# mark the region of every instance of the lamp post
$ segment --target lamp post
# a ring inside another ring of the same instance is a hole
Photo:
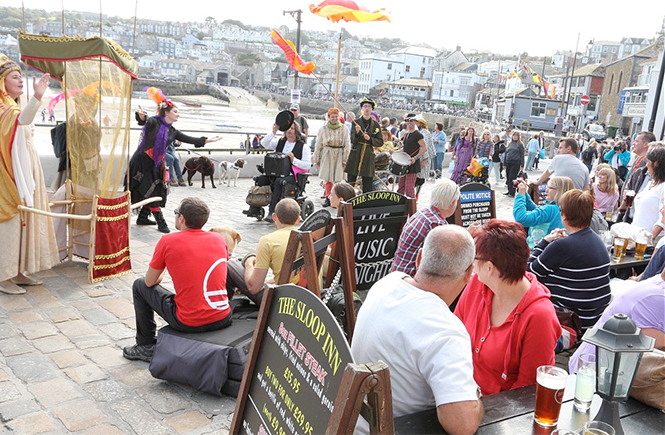
[[[300,45],[301,25],[302,21],[301,18],[302,10],[301,9],[289,11],[284,10],[283,15],[289,14],[296,20],[297,24],[296,50],[300,54]],[[298,71],[294,71],[294,89],[299,89],[298,85],[299,85],[298,81],[299,74],[298,76]]]
[[[596,392],[602,399],[602,404],[594,419],[605,422],[613,426],[617,435],[623,435],[618,407],[619,403],[627,400],[642,354],[642,353],[654,350],[655,339],[642,334],[640,330],[628,316],[618,313],[611,318],[600,328],[587,331],[581,340],[596,345],[596,369],[597,383]]]

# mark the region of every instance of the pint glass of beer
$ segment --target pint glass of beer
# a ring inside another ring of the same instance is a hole
[[[620,262],[622,257],[623,257],[624,249],[625,239],[617,237],[614,239],[613,248],[613,252],[612,261],[618,263]]]
[[[535,410],[535,422],[542,426],[555,426],[558,420],[568,373],[567,372],[555,366],[540,366],[537,370],[536,401]]]
[[[647,246],[647,242],[646,238],[642,238],[638,237],[635,242],[636,245],[635,250],[635,259],[641,262],[644,258],[645,253]]]
[[[636,191],[632,190],[625,190],[624,192],[625,198],[625,202],[627,207],[632,207],[634,203],[634,199],[636,194]]]

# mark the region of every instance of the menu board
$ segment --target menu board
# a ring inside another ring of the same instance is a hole
[[[400,194],[388,191],[378,191],[359,195],[349,200],[354,210],[363,209],[378,209],[377,213],[364,214],[358,217],[354,217],[354,251],[356,282],[356,289],[361,290],[367,290],[377,281],[389,273],[391,262],[385,260],[390,260],[394,257],[397,247],[401,230],[408,215],[406,208],[393,206],[406,205],[407,197]],[[396,217],[405,217],[402,219],[393,219]]]
[[[260,339],[255,342],[250,353],[252,360],[243,377],[243,386],[230,432],[253,435],[280,434],[312,435],[325,433],[346,365],[353,362],[349,346],[338,324],[321,300],[308,290],[294,285],[283,285],[268,290],[270,303],[263,313],[267,320],[257,323],[260,330],[254,332]]]
[[[467,227],[475,222],[484,223],[491,219],[496,217],[495,196],[495,192],[482,183],[470,183],[460,187],[460,198],[458,206],[453,216],[449,217],[447,222]]]

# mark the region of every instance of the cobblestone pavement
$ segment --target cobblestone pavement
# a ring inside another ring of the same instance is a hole
[[[122,357],[122,346],[133,344],[135,335],[131,289],[132,282],[145,273],[155,244],[161,235],[154,227],[131,226],[131,244],[133,273],[90,285],[87,280],[86,262],[79,260],[63,263],[52,269],[34,275],[45,283],[41,286],[28,287],[25,295],[0,295],[0,433],[29,434],[186,434],[228,434],[235,403],[235,397],[218,397],[198,392],[186,386],[158,380],[150,375],[147,363],[128,361]],[[183,197],[196,196],[206,200],[212,212],[206,229],[220,225],[231,225],[244,237],[233,255],[238,258],[254,250],[260,237],[272,231],[274,226],[245,217],[241,212],[246,206],[244,200],[252,180],[240,178],[237,188],[222,186],[202,189],[197,179],[192,187],[173,188],[164,213],[170,226],[174,230],[173,210]],[[506,187],[492,185],[497,191],[497,213],[499,218],[512,219],[512,198],[502,195]],[[322,191],[318,177],[311,177],[307,192],[319,209]],[[432,182],[428,180],[421,195],[419,207],[428,206]],[[533,172],[531,179],[541,174]]]

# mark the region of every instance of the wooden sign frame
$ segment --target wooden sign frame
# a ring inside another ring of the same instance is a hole
[[[393,433],[393,418],[390,379],[388,366],[380,361],[374,364],[360,365],[348,363],[344,369],[342,376],[329,378],[329,382],[339,382],[336,395],[332,404],[333,408],[326,424],[326,435],[352,435],[359,415],[363,415],[370,425],[370,433]],[[277,287],[270,287],[265,290],[239,392],[229,433],[239,434],[245,419],[245,410],[250,399],[249,393],[254,381],[263,388],[263,382],[254,379],[264,339],[270,340],[270,335],[267,327],[274,309],[283,317],[281,301],[274,308],[272,305],[278,291],[288,298],[293,298],[296,286],[290,284]],[[259,429],[256,433],[287,433],[281,426],[278,430],[263,432]],[[337,325],[337,334],[342,334],[335,320],[328,318],[328,325]],[[291,387],[287,379],[279,378],[277,384],[283,382],[286,387]],[[290,349],[288,344],[282,343],[279,349]],[[263,421],[263,414],[270,415],[264,410],[258,417]],[[293,362],[285,353],[282,358]],[[351,358],[349,345],[345,350]],[[346,343],[339,335],[336,340]],[[256,408],[260,403],[255,403],[252,397],[252,402]],[[296,324],[302,319],[293,319]],[[273,382],[270,386],[278,389]],[[291,323],[284,326],[290,329]],[[270,364],[273,365],[274,359],[270,359]],[[271,392],[265,391],[270,398]],[[275,404],[278,411],[281,407]],[[280,327],[284,324],[280,320]],[[293,392],[296,397],[299,393]],[[296,432],[291,428],[291,433]]]
[[[330,223],[325,227],[324,236],[314,242],[312,232],[306,231],[292,230],[283,261],[278,285],[287,284],[293,271],[297,270],[304,266],[307,283],[307,288],[320,298],[321,290],[318,278],[327,248],[332,245],[333,252],[344,252],[339,261],[341,268],[341,281],[344,294],[345,308],[345,321],[347,329],[348,341],[351,341],[355,324],[355,309],[351,287],[353,265],[351,264],[352,254],[348,240],[348,230],[344,227],[342,217],[331,218]],[[334,276],[326,280],[328,286],[332,280]],[[335,262],[331,261],[331,266]]]

